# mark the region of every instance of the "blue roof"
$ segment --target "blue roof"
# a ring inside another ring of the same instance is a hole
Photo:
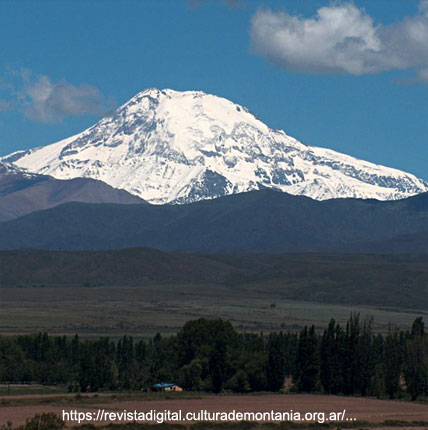
[[[157,383],[153,385],[153,387],[160,388],[165,388],[177,385],[178,384],[172,383]]]

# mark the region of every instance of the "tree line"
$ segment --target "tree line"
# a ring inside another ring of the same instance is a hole
[[[276,391],[283,389],[286,378],[293,382],[286,388],[291,391],[395,398],[409,396],[412,400],[428,395],[428,339],[422,318],[416,318],[410,331],[390,328],[386,336],[372,331],[372,318],[361,320],[358,314],[352,314],[343,328],[333,318],[323,332],[317,332],[314,326],[303,328],[299,333],[287,332],[273,332],[268,334],[238,333],[228,321],[200,319],[187,322],[176,335],[165,337],[158,334],[151,339],[135,341],[132,337],[124,336],[116,342],[104,337],[94,340],[82,339],[78,336],[50,336],[46,333],[0,337],[0,383],[36,383],[49,385],[66,384],[70,391],[138,390],[150,387],[157,382],[175,382],[186,390],[218,392],[227,390],[235,392]]]

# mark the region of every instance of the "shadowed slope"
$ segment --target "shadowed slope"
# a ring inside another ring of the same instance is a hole
[[[142,246],[170,251],[205,252],[351,252],[423,252],[428,250],[420,237],[428,232],[428,193],[398,201],[382,202],[374,200],[340,199],[319,202],[303,196],[294,196],[267,190],[263,190],[178,206],[126,205],[70,203],[23,217],[0,225],[0,249],[31,248],[81,250],[112,249]],[[395,245],[391,251],[389,244],[392,240]]]
[[[17,218],[36,211],[51,208],[69,202],[132,204],[144,203],[143,200],[123,190],[115,189],[103,182],[87,178],[79,178],[67,180],[59,180],[49,176],[33,174],[0,163],[0,222]]]

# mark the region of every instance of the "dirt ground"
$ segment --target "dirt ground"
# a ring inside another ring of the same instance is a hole
[[[406,402],[332,396],[308,395],[229,395],[207,396],[196,399],[151,400],[141,401],[120,401],[120,399],[110,402],[97,398],[97,404],[81,406],[70,404],[59,405],[53,404],[41,405],[0,406],[0,425],[10,420],[15,426],[25,423],[26,418],[31,417],[40,412],[54,412],[61,416],[63,410],[67,412],[74,411],[95,413],[99,410],[116,412],[129,411],[147,412],[151,410],[162,411],[166,410],[173,411],[181,410],[183,415],[187,412],[198,412],[202,410],[213,412],[229,412],[233,410],[244,412],[267,412],[272,411],[279,412],[294,411],[303,414],[307,412],[325,412],[326,416],[331,412],[345,412],[345,419],[352,420],[364,421],[378,425],[377,429],[388,429],[388,425],[380,428],[379,424],[389,420],[428,422],[428,405]],[[41,402],[48,396],[41,395],[13,396],[14,399],[21,398],[34,400],[40,398]],[[69,427],[78,424],[75,422],[67,421]],[[427,429],[427,427],[409,427],[413,429]],[[103,420],[98,423],[108,423],[110,420]],[[402,430],[408,428],[404,426]]]

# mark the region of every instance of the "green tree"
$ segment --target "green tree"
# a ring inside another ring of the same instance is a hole
[[[282,334],[275,333],[271,333],[268,338],[267,343],[268,354],[267,369],[267,386],[268,390],[273,391],[277,391],[282,388],[285,378],[285,364],[284,355],[282,349]]]
[[[340,326],[336,323],[334,319],[331,319],[327,328],[324,332],[321,340],[320,351],[320,381],[324,391],[330,394],[337,394],[342,392],[344,383],[343,376],[344,365],[343,360],[344,334]]]
[[[24,382],[23,377],[25,366],[25,358],[23,352],[12,338],[4,337],[0,337],[0,381],[5,382],[16,382],[14,383]]]
[[[234,392],[242,393],[250,391],[250,385],[248,376],[246,372],[242,369],[238,369],[234,376],[231,378],[229,386]]]
[[[200,391],[203,387],[202,374],[203,368],[203,364],[201,359],[195,359],[188,364],[183,366],[178,373],[178,382],[185,390],[194,391]]]
[[[350,317],[347,322],[343,347],[343,359],[346,367],[344,368],[343,377],[344,382],[343,387],[343,394],[350,395],[354,394],[358,386],[359,367],[358,346],[358,341],[360,333],[360,317],[358,313],[351,313]]]
[[[405,377],[408,391],[411,396],[412,400],[416,400],[420,395],[425,394],[427,381],[427,368],[426,345],[426,337],[422,317],[418,317],[413,323],[411,332],[408,340],[406,344],[406,356]]]
[[[317,337],[315,333],[315,327],[312,325],[309,330],[306,325],[300,333],[299,338],[297,357],[297,376],[296,380],[299,391],[308,392],[312,392],[316,390],[319,376],[318,343]]]
[[[217,341],[215,347],[211,354],[209,361],[209,369],[211,377],[212,390],[216,393],[218,393],[222,390],[225,379],[225,369],[226,351],[226,347],[223,342]]]
[[[403,352],[401,346],[399,333],[397,329],[392,332],[390,330],[385,339],[383,360],[384,366],[385,389],[390,399],[393,399],[400,387],[400,377],[402,368],[403,356]]]
[[[212,320],[202,318],[197,320],[187,322],[177,336],[177,349],[178,363],[180,367],[190,363],[196,358],[208,361],[208,374],[203,374],[204,384],[207,388],[209,385],[214,392],[219,392],[223,389],[225,382],[231,378],[236,372],[237,353],[239,337],[230,322],[219,319]]]
[[[247,376],[250,387],[250,391],[262,391],[268,389],[267,382],[267,355],[265,351],[259,351],[245,351],[242,357],[242,361],[239,367],[243,368]]]
[[[368,392],[374,373],[375,367],[373,354],[374,350],[373,345],[373,334],[372,329],[373,321],[373,317],[367,317],[360,327],[360,336],[358,337],[357,348],[357,358],[358,362],[356,378],[357,385],[356,386],[359,392],[362,396],[366,396]]]

